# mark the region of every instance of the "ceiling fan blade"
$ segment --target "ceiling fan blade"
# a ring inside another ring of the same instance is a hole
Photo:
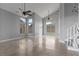
[[[22,14],[22,10],[20,9],[15,12],[19,15],[20,14]]]
[[[29,12],[31,12],[31,10],[26,11]]]
[[[32,14],[28,14],[26,15],[32,16]]]
[[[21,11],[23,11],[23,9],[21,8],[18,9]]]
[[[23,16],[23,14],[21,12],[17,11],[16,12],[18,16]]]
[[[32,11],[29,10],[27,11],[26,12],[26,13],[30,13]]]

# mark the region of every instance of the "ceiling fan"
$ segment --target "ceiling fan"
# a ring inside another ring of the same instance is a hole
[[[20,14],[18,15],[22,17],[32,16],[32,11],[30,10],[26,10],[26,4],[24,2],[23,6],[23,10],[22,8],[19,8],[19,11],[15,11]]]

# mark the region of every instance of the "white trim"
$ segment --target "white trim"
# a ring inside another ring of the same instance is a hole
[[[25,37],[21,36],[19,37],[8,39],[6,39],[0,40],[0,44],[1,43],[13,40],[22,39]]]
[[[17,37],[19,38],[14,38],[10,39],[2,40],[0,42],[1,43],[13,40],[22,39],[22,37]]]
[[[59,6],[59,28],[58,26],[59,30],[58,36],[60,40],[60,4]]]
[[[68,46],[67,48],[68,50],[77,51],[79,52],[79,49],[78,48],[70,47]]]

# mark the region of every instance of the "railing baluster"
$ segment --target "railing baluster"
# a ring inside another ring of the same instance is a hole
[[[79,48],[79,25],[78,24],[74,24],[74,25],[68,28],[67,29],[67,46],[76,47],[74,48]]]

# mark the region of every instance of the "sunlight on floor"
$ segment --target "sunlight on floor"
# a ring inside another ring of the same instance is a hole
[[[54,36],[52,37],[46,37],[46,48],[49,49],[54,49],[55,47],[55,42],[56,38]]]

